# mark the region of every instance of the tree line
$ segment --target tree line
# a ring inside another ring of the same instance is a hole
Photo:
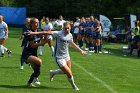
[[[0,6],[4,6],[19,7],[26,7],[27,9],[27,16],[35,16],[41,18],[41,17],[46,15],[50,17],[58,17],[59,15],[63,15],[64,17],[71,18],[78,16],[80,17],[83,16],[87,16],[97,14],[102,14],[110,17],[119,15],[128,14],[139,14],[140,12],[140,0],[0,0]]]

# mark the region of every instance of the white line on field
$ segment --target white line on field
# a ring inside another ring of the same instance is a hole
[[[74,62],[72,63],[81,69],[86,73],[92,77],[93,78],[100,83],[105,87],[112,93],[119,93],[117,92],[110,86],[105,82],[97,77],[92,73],[91,73],[84,68],[78,64]]]

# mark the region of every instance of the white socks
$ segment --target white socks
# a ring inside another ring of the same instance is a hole
[[[44,46],[40,46],[40,52],[39,52],[41,56],[43,54]],[[54,47],[52,46],[50,47],[53,55],[54,55]]]
[[[56,70],[50,70],[51,75],[50,80],[52,81],[53,80],[53,76],[57,74],[64,74],[64,72],[60,69]],[[78,90],[80,89],[76,86],[76,85],[74,81],[73,75],[70,79],[69,77],[68,80],[70,83],[73,89]]]
[[[3,46],[5,52],[6,51],[9,50],[7,48]]]
[[[4,46],[2,45],[0,45],[0,50],[3,55],[4,53]]]
[[[70,79],[69,77],[68,80],[72,86],[74,88],[72,89],[79,90],[79,89],[76,85],[74,81],[73,75]]]
[[[42,55],[43,54],[44,46],[40,46],[40,55]]]
[[[50,47],[53,55],[54,55],[54,47],[52,46]]]
[[[56,70],[51,70],[51,72],[53,75],[58,74],[64,74],[64,72],[60,69]]]

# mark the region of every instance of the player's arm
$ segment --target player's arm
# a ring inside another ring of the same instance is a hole
[[[52,31],[47,31],[35,32],[29,31],[31,32],[27,32],[26,34],[31,35],[39,35],[37,34],[44,35],[52,35]]]
[[[32,48],[35,48],[39,46],[44,46],[46,42],[44,41],[43,41],[39,43],[34,43],[34,41],[29,41],[30,44]]]
[[[72,41],[71,43],[70,41],[70,45],[74,48],[78,50],[81,54],[87,54],[87,51],[84,51],[81,49]]]
[[[6,28],[6,40],[8,37],[8,25]]]

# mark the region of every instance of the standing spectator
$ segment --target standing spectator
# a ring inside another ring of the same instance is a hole
[[[101,34],[100,33],[102,30],[100,22],[98,20],[94,21],[96,22],[96,26],[97,26],[95,30],[96,34],[95,41],[95,53],[99,53],[100,49],[101,39]]]
[[[68,22],[64,23],[64,27],[62,31],[58,31],[46,32],[32,32],[28,33],[31,35],[36,34],[52,34],[55,38],[56,40],[55,53],[56,64],[58,65],[60,69],[56,70],[50,70],[50,79],[52,82],[54,75],[61,74],[66,74],[68,78],[68,80],[72,86],[74,88],[72,89],[79,90],[79,89],[76,85],[74,81],[74,79],[71,69],[71,62],[68,49],[69,44],[73,47],[77,49],[81,54],[87,54],[87,52],[82,50],[73,42],[73,38],[71,33],[70,32],[71,26],[70,28],[70,24],[71,23]]]
[[[131,44],[130,55],[132,54],[134,48],[137,46],[137,50],[138,48],[137,52],[137,56],[140,57],[140,22],[138,21],[136,21],[135,24],[136,26],[133,32],[134,34],[135,35]]]
[[[87,21],[86,34],[86,46],[85,50],[89,50],[89,52],[93,52],[94,47],[93,34],[92,28],[93,29],[95,24],[94,19],[93,15],[92,17],[91,15],[90,18],[88,16]]]
[[[0,47],[1,53],[1,57],[4,57],[4,52],[5,50],[8,54],[8,56],[11,56],[11,51],[4,46],[5,40],[8,39],[8,27],[6,23],[4,21],[4,16],[0,15]]]
[[[87,26],[86,22],[84,17],[82,17],[80,21],[81,21],[79,27],[78,40],[78,44],[81,49],[83,46],[83,42],[85,33],[84,30]]]
[[[75,22],[74,23],[74,28],[73,33],[74,41],[77,45],[77,39],[79,31],[80,19],[79,18],[75,20],[77,21]]]
[[[41,46],[45,44],[45,41],[40,42],[41,38],[41,36],[39,35],[29,35],[25,38],[27,38],[27,42],[26,45],[23,50],[22,57],[27,64],[30,63],[32,67],[34,72],[32,74],[30,77],[30,78],[27,84],[29,87],[34,87],[36,85],[40,85],[39,79],[38,78],[40,74],[40,69],[42,62],[42,61],[39,57],[38,59],[37,52],[38,46]],[[31,27],[31,31],[36,32],[37,32],[38,28],[39,23],[38,25],[39,20],[36,18],[32,18],[30,22],[31,26],[30,29]]]
[[[45,17],[44,15],[40,22],[41,26],[40,26],[42,31],[43,31],[43,27],[45,23]]]
[[[100,24],[100,28],[101,26],[100,33],[101,37],[100,40],[100,44],[99,53],[102,53],[102,38],[104,33],[103,26],[99,20]]]

